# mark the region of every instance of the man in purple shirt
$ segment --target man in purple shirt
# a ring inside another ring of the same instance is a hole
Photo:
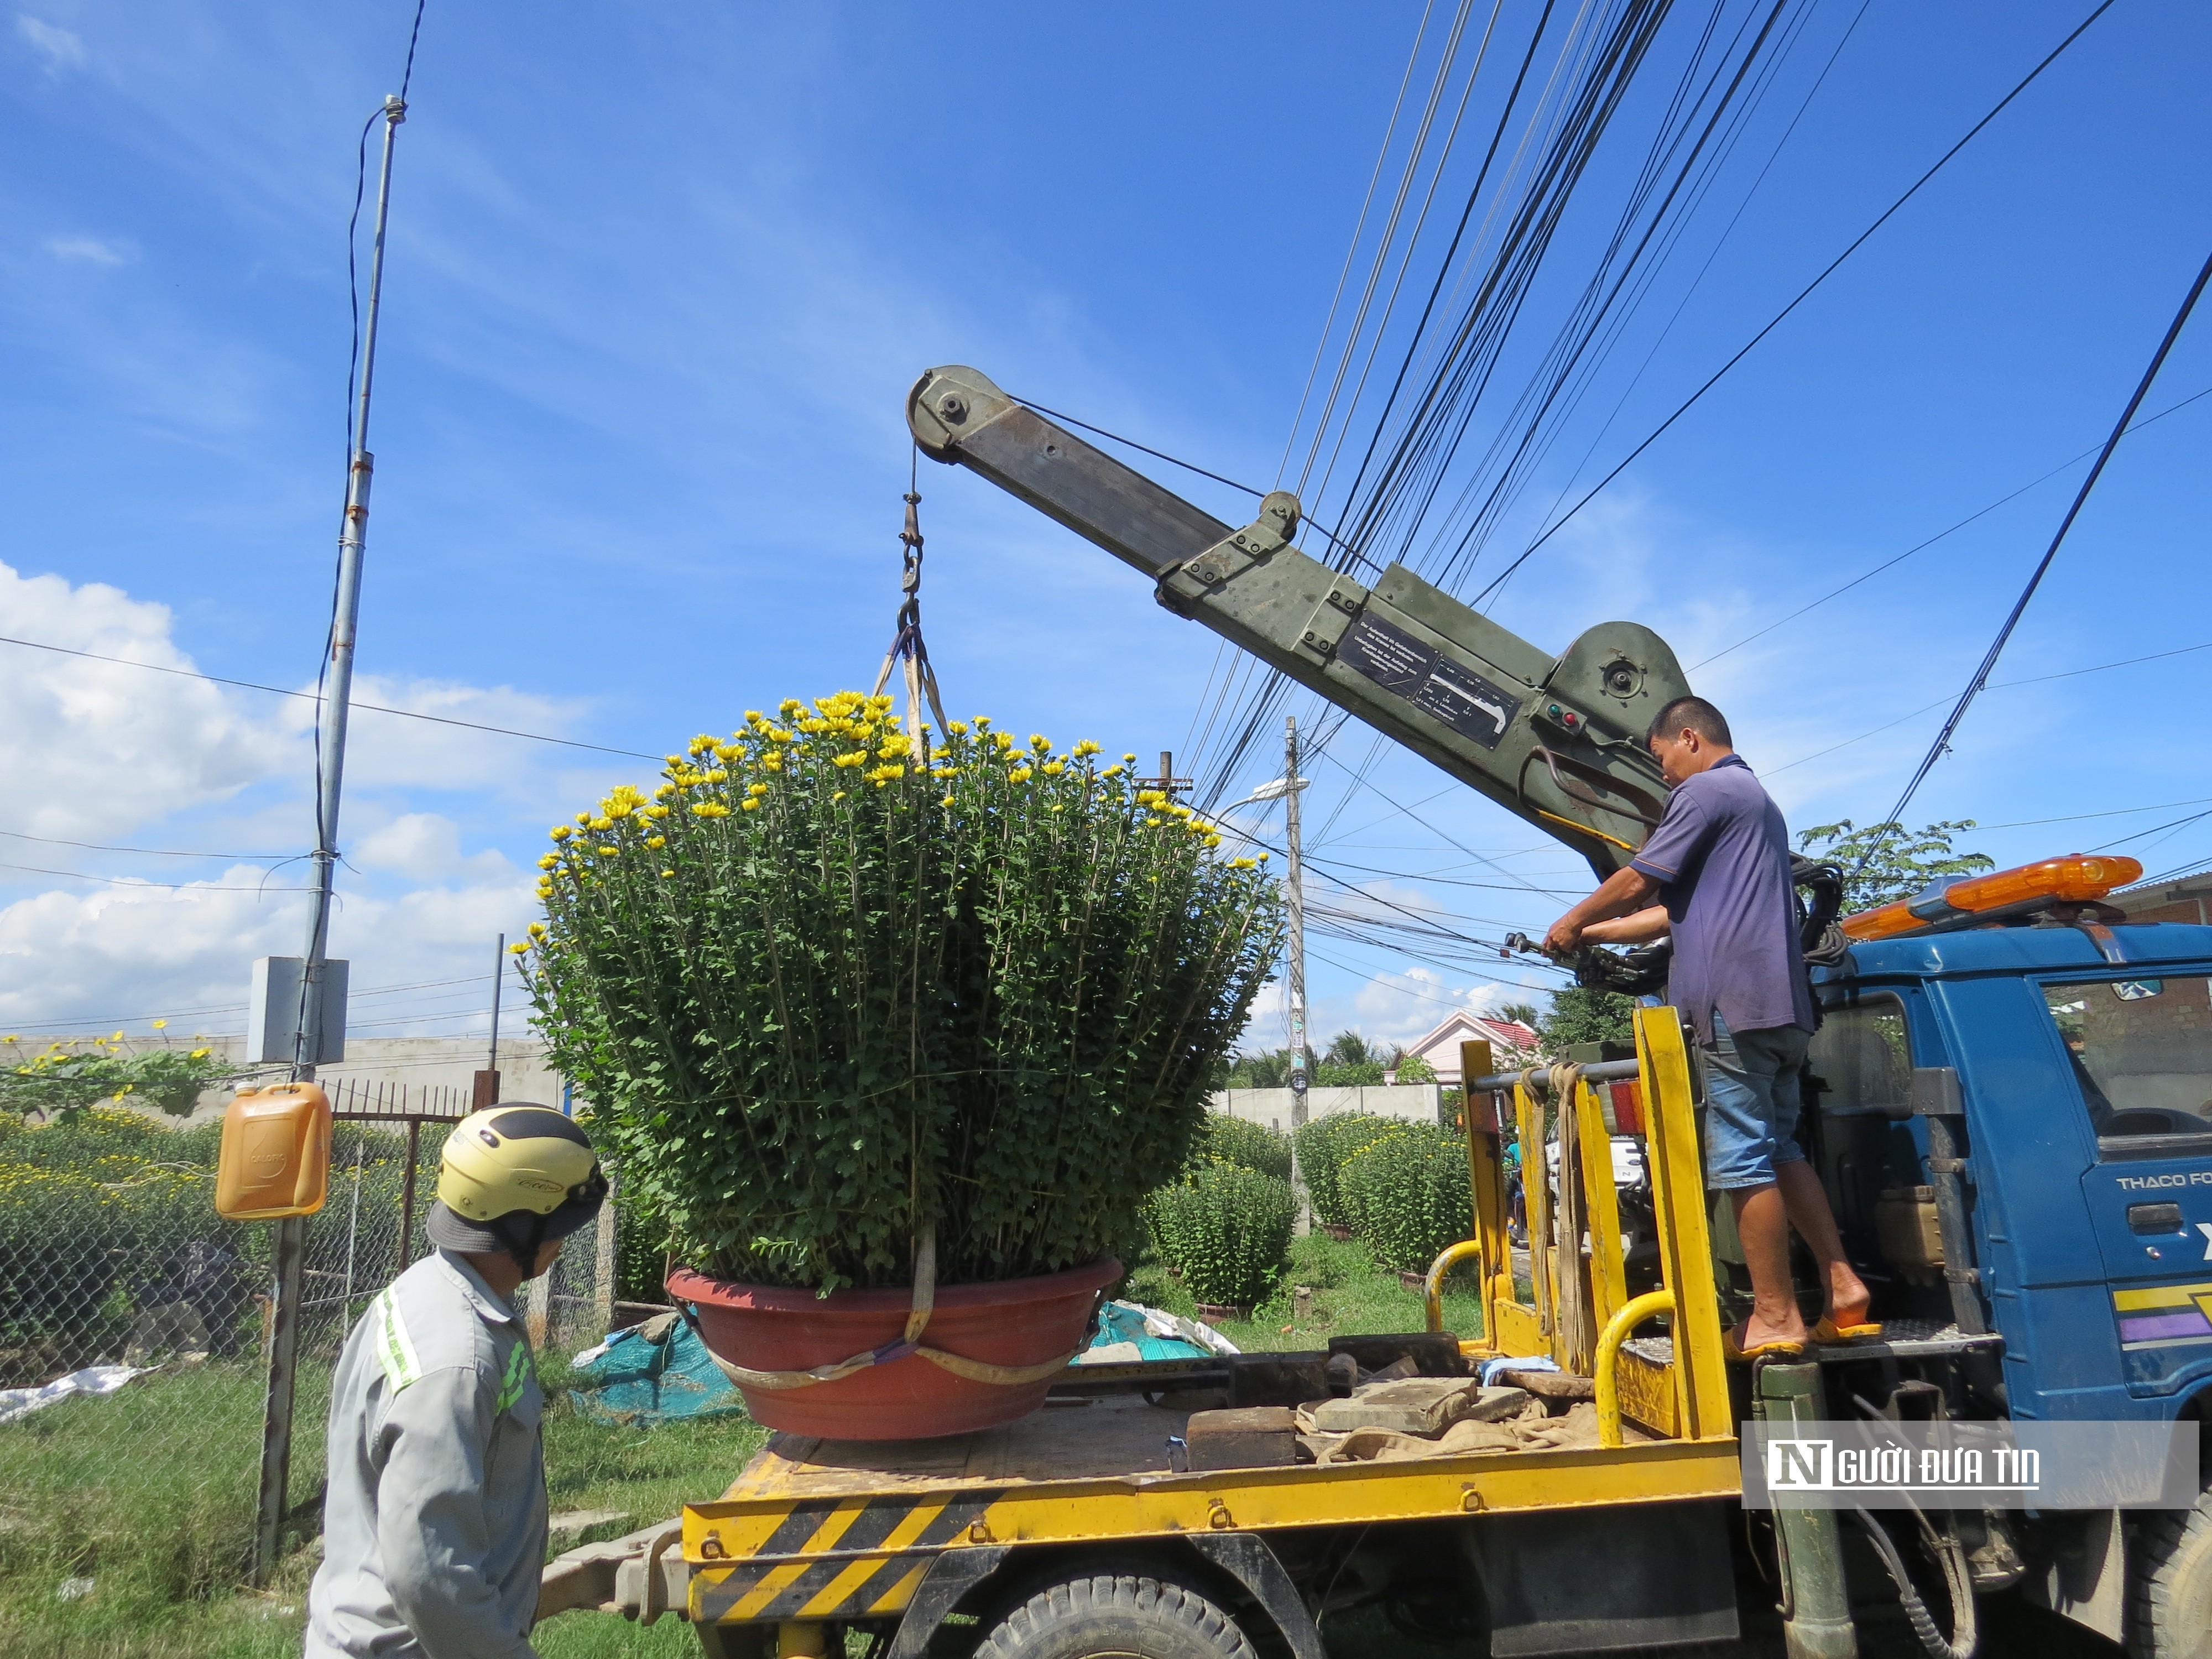
[[[1802,1073],[1815,1021],[1799,942],[1787,831],[1780,811],[1734,749],[1725,718],[1705,699],[1683,696],[1662,709],[1646,738],[1672,791],[1663,818],[1633,859],[1553,926],[1545,944],[1563,955],[1585,945],[1643,943],[1672,933],[1668,1000],[1691,1022],[1705,1064],[1707,1186],[1729,1193],[1753,1287],[1753,1310],[1726,1339],[1731,1358],[1801,1352],[1808,1335],[1790,1283],[1789,1231],[1793,1224],[1810,1247],[1822,1270],[1825,1315],[1813,1337],[1826,1342],[1879,1333],[1866,1319],[1869,1294],[1846,1260],[1826,1194],[1798,1143]]]

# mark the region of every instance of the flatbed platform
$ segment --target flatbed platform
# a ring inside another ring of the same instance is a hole
[[[691,1619],[699,1623],[883,1618],[902,1611],[938,1555],[963,1548],[1380,1523],[1468,1515],[1736,1497],[1741,1487],[1734,1438],[1692,1442],[1646,1438],[1619,1447],[1507,1451],[1200,1472],[1176,1471],[1168,1441],[1184,1433],[1188,1413],[1130,1395],[1049,1404],[1011,1425],[966,1436],[919,1442],[836,1442],[777,1435],[714,1502],[687,1505],[682,1528]]]

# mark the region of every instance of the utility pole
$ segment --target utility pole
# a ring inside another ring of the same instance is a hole
[[[503,988],[503,976],[506,957],[506,939],[503,933],[498,936],[495,951],[489,1049],[487,1067],[472,1074],[471,1110],[483,1110],[498,1103],[501,1087],[498,1058],[499,1030]]]
[[[321,1054],[326,970],[343,775],[373,462],[368,439],[396,127],[404,119],[406,104],[394,94],[383,103],[386,127],[383,141],[354,432],[339,547],[337,582],[324,677],[325,702],[318,728],[317,845],[313,856],[313,898],[292,1070],[296,1080],[313,1080]],[[276,1563],[289,1493],[289,1469],[296,1368],[305,1219],[295,1216],[277,1223],[276,1279],[255,1542],[256,1580],[264,1583]]]
[[[498,935],[495,957],[494,996],[492,1004],[488,1067],[496,1075],[498,1069],[498,1049],[501,997],[506,953],[506,937],[502,933]]]
[[[1293,1127],[1303,1126],[1308,1120],[1307,1098],[1310,1070],[1306,1017],[1300,798],[1304,784],[1298,770],[1297,733],[1295,715],[1286,717],[1286,757],[1284,775],[1288,871],[1288,980]]]

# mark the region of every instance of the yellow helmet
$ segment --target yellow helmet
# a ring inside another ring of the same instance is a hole
[[[434,1243],[467,1253],[506,1250],[533,1257],[544,1242],[571,1234],[593,1218],[605,1195],[608,1185],[588,1140],[570,1118],[542,1104],[501,1103],[465,1117],[453,1127],[442,1149],[437,1198],[426,1225]]]

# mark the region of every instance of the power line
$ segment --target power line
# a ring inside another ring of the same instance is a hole
[[[1951,739],[1995,665],[2166,360],[2212,276],[2212,255],[2208,255],[2136,388],[2042,556],[1945,723],[1885,821],[1898,822],[1913,794],[1947,749]]]
[[[150,856],[282,862],[303,855],[296,854],[207,852],[131,848],[32,836],[27,833],[0,830],[0,836],[88,850]]]
[[[1790,301],[1570,509],[1544,532],[1474,597],[1476,605],[1492,595],[1528,559],[1664,434],[1791,313],[2032,83],[2115,3],[2103,0],[2100,4]]]
[[[63,878],[158,890],[262,894],[312,892],[319,890],[299,887],[234,886],[202,883],[161,883],[133,877],[112,877],[3,862],[0,862],[0,868]]]
[[[2013,681],[1990,684],[1984,690],[2002,690],[2092,674],[2212,648],[2212,641],[2203,644],[2054,674],[2030,677]],[[1766,770],[1766,776],[1806,763],[1878,734],[1940,707],[1952,700],[1948,694],[1915,709],[1829,747]]]
[[[1948,537],[2097,453],[2098,446],[2092,446],[2025,484],[2000,497],[1923,541],[1874,567],[1796,610],[1689,667],[1690,673],[1698,671],[1806,614]],[[2212,393],[2210,386],[2134,423],[2127,428],[2130,435]]]
[[[264,684],[9,636],[0,636],[0,645],[12,645],[307,701],[319,701],[318,694]],[[660,763],[665,757],[519,730],[356,701],[350,708],[408,719]]]
[[[246,1012],[246,1003],[170,1010],[164,1012],[59,1018],[19,1018],[13,1023],[34,1029],[77,1025],[120,1027],[159,1018],[173,1019],[204,1015]],[[349,1003],[374,996],[389,995],[460,984],[483,984],[483,975],[472,975],[448,980],[398,983],[386,986],[364,988],[349,992]]]

